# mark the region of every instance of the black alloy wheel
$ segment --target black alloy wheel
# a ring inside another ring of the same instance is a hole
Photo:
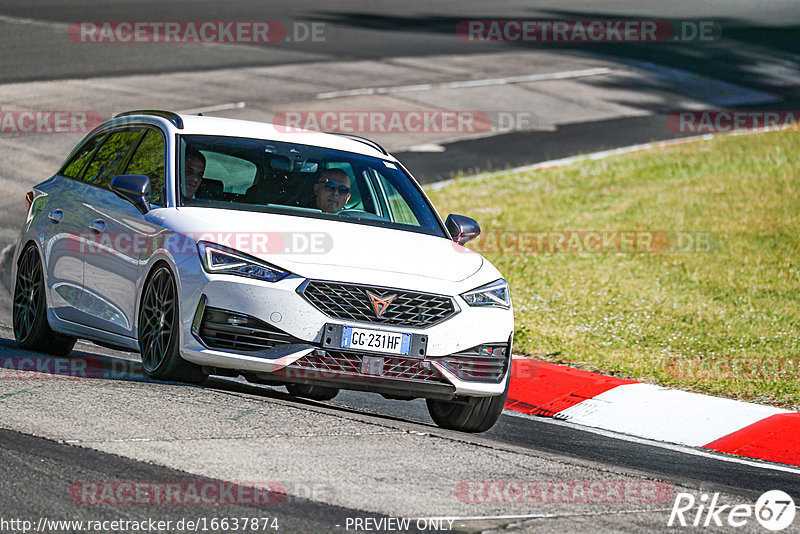
[[[203,383],[208,375],[203,372],[201,367],[181,359],[179,352],[180,325],[178,293],[174,278],[169,268],[165,265],[158,265],[151,274],[145,288],[140,309],[138,335],[143,368],[148,377],[159,380]]]
[[[43,270],[38,250],[34,244],[29,244],[21,255],[18,264],[14,293],[13,308],[12,312],[14,335],[18,344],[23,348],[56,356],[66,356],[71,352],[76,342],[75,338],[54,332],[50,327],[47,318],[47,310]]]

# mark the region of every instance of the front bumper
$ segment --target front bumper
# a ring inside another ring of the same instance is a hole
[[[339,388],[374,392],[401,398],[425,397],[449,400],[459,396],[480,397],[501,395],[505,389],[510,363],[510,341],[513,330],[513,314],[510,310],[466,309],[440,324],[425,328],[401,327],[360,323],[328,317],[312,306],[296,291],[305,279],[295,277],[269,284],[231,276],[203,274],[203,284],[182,287],[182,357],[191,362],[217,370],[234,370],[255,381],[278,384],[285,383],[316,384]],[[424,335],[427,340],[426,355],[417,358],[334,348],[323,339],[325,327],[332,324]],[[490,344],[489,353],[476,354],[474,348]]]

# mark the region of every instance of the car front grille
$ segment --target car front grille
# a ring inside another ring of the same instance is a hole
[[[312,353],[297,360],[284,370],[287,378],[321,378],[334,379],[338,378],[347,379],[353,378],[402,380],[414,382],[429,382],[450,384],[429,362],[411,358],[388,356],[382,356],[382,368],[379,374],[374,375],[362,373],[362,366],[364,354],[335,351],[325,351],[324,354]]]
[[[498,383],[504,375],[508,364],[508,344],[499,345],[482,345],[438,359],[449,370],[461,380]]]
[[[271,348],[279,344],[303,342],[276,328],[256,318],[215,308],[208,307],[205,310],[199,333],[200,338],[209,348],[247,352],[257,351]]]
[[[298,291],[314,306],[329,317],[346,320],[402,326],[421,327],[428,327],[444,321],[457,313],[453,299],[446,296],[403,290],[362,285],[338,283],[313,280],[303,285]],[[379,298],[393,298],[381,313],[377,313],[369,294]]]

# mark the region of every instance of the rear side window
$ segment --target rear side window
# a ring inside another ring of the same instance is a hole
[[[247,189],[253,185],[257,170],[256,165],[245,159],[219,153],[208,151],[201,151],[206,159],[206,166],[204,176],[205,179],[210,179],[217,180],[223,183],[224,192],[238,193],[242,194],[246,193]]]
[[[60,174],[70,178],[78,178],[82,171],[100,143],[104,138],[106,134],[105,132],[95,136],[85,143],[64,167]]]
[[[85,183],[103,187],[107,187],[112,178],[118,174],[127,154],[137,141],[142,132],[142,128],[129,128],[124,130],[116,131],[108,135],[89,164],[81,179]]]
[[[151,186],[150,202],[163,207],[166,203],[165,168],[165,143],[164,138],[160,131],[148,129],[125,170],[125,174],[145,175],[149,177]]]

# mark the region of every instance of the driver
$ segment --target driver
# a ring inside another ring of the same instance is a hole
[[[317,183],[314,184],[313,188],[316,199],[315,206],[322,211],[326,213],[334,213],[342,209],[347,201],[350,199],[350,187],[351,181],[349,176],[345,171],[336,168],[326,170],[322,173]]]

